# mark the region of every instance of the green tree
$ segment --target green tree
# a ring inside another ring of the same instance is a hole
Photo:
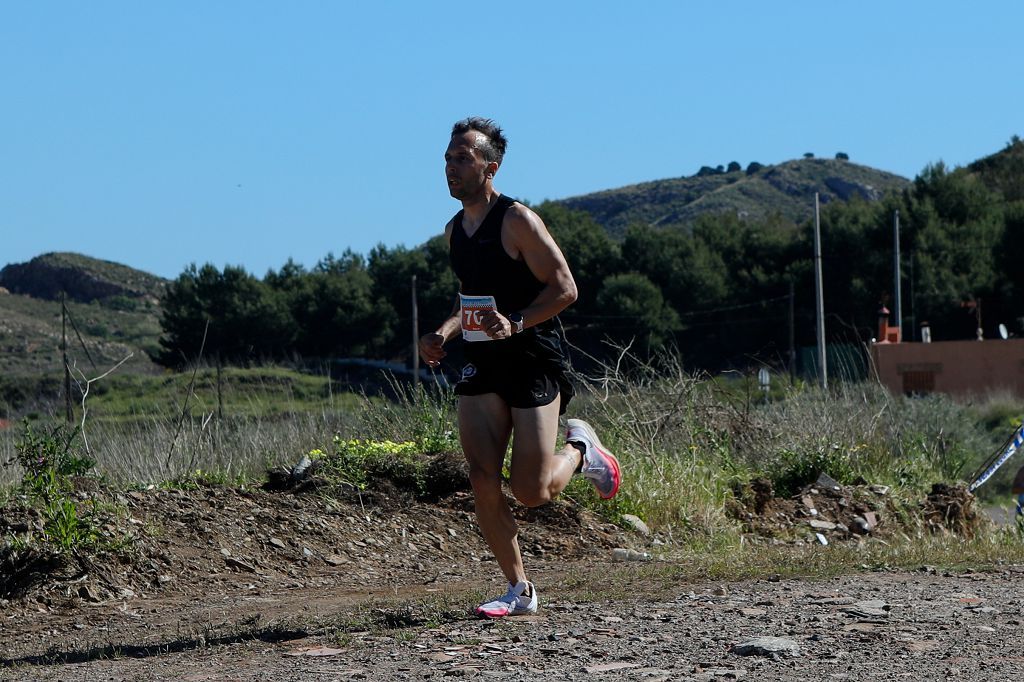
[[[391,307],[375,298],[372,280],[363,257],[347,249],[339,259],[330,254],[319,262],[302,286],[293,290],[290,303],[296,322],[302,330],[302,340],[297,349],[303,355],[317,357],[348,356],[374,356],[375,350],[386,344],[393,332],[394,318]]]
[[[609,277],[604,283],[598,295],[598,303],[605,321],[603,328],[607,335],[617,342],[625,343],[635,339],[645,351],[649,351],[662,346],[681,325],[678,314],[665,302],[660,289],[645,276],[638,273],[623,273]]]
[[[999,261],[997,251],[1004,238],[1006,223],[1003,205],[998,194],[992,192],[974,175],[963,172],[950,172],[940,163],[928,167],[915,180],[914,186],[907,198],[906,225],[916,266],[915,294],[920,314],[932,321],[934,338],[969,338],[975,325],[960,308],[960,303],[969,299],[991,299],[998,289],[999,280],[996,265]]]
[[[579,297],[576,303],[567,311],[566,320],[578,313],[589,313],[595,311],[597,294],[603,281],[620,268],[620,247],[611,239],[606,230],[596,223],[590,215],[583,211],[575,211],[551,202],[546,202],[535,208],[562,250],[576,281]]]
[[[226,266],[222,272],[209,263],[198,269],[193,263],[168,287],[162,303],[162,335],[160,342],[162,350],[157,361],[169,366],[178,366],[198,358],[208,320],[204,355],[208,358],[218,357],[232,362],[241,363],[278,357],[288,349],[294,340],[294,326],[284,300],[269,287],[239,267]]]
[[[716,238],[713,226],[718,218],[708,217],[699,221],[692,234],[676,229],[662,229],[639,225],[630,226],[622,245],[623,261],[632,269],[647,276],[663,293],[670,305],[680,313],[709,309],[725,304],[736,289],[734,282],[734,273],[730,272],[730,260],[736,261],[731,247],[727,248],[722,239]],[[729,228],[723,226],[722,231],[727,232]]]

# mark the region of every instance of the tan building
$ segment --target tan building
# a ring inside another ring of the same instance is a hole
[[[1007,391],[1024,398],[1024,339],[1012,339],[947,341],[928,343],[902,343],[882,342],[871,344],[871,355],[879,380],[894,394],[921,394],[939,392],[964,397],[972,395],[980,396],[993,391]]]

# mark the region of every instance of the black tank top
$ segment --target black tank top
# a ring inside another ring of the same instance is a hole
[[[459,211],[453,219],[453,227],[450,240],[450,262],[461,285],[461,293],[467,295],[493,295],[499,311],[504,314],[518,311],[532,303],[544,286],[533,274],[524,261],[511,258],[502,246],[501,231],[506,211],[516,201],[504,195],[500,195],[473,236],[467,236],[463,227],[464,211]]]
[[[511,258],[501,244],[501,230],[506,211],[516,201],[501,194],[482,223],[471,237],[466,235],[462,222],[464,211],[455,214],[450,241],[450,261],[461,285],[461,293],[468,295],[494,295],[499,312],[506,314],[521,310],[533,302],[544,286],[533,274],[524,261]],[[562,399],[562,412],[573,394],[573,389],[565,375],[567,365],[559,323],[556,317],[533,326],[504,340],[464,343],[463,350],[466,359],[482,367],[498,365],[505,367],[515,365],[527,372],[532,365],[547,372],[559,382]]]

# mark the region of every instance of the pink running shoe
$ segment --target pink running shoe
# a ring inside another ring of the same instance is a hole
[[[493,618],[537,613],[538,607],[537,591],[533,584],[525,581],[510,586],[506,594],[501,597],[484,603],[476,608],[477,615]],[[523,596],[528,589],[531,596]]]
[[[570,443],[580,444],[584,448],[582,458],[581,474],[592,482],[602,499],[611,499],[617,494],[621,481],[621,474],[619,462],[615,456],[603,446],[593,429],[587,422],[579,419],[569,419],[566,440]]]

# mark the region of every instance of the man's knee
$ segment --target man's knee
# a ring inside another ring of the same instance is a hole
[[[500,493],[501,483],[501,478],[499,474],[470,464],[468,474],[469,480],[474,491],[477,495],[482,494],[492,493],[496,491]]]
[[[527,507],[537,507],[550,502],[553,498],[548,487],[544,485],[539,481],[532,481],[525,484],[517,482],[513,480],[511,486],[513,494],[520,503]]]

